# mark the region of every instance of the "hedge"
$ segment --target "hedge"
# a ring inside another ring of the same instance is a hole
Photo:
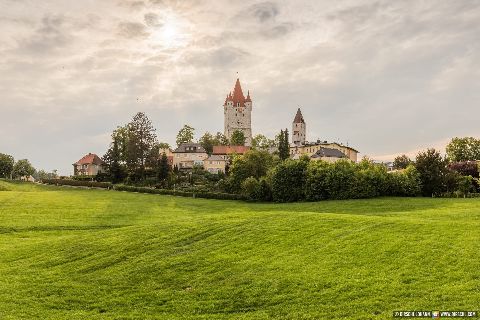
[[[187,197],[193,197],[210,199],[229,200],[244,200],[244,197],[242,195],[234,194],[223,193],[203,192],[191,192],[174,190],[166,189],[157,189],[145,187],[140,187],[124,185],[114,185],[113,189],[118,191],[122,191],[143,193],[154,194],[169,195]]]
[[[43,178],[42,183],[54,185],[60,185],[75,186],[88,187],[99,188],[110,189],[113,187],[112,183],[108,182],[85,181],[76,180],[64,179],[44,179]]]

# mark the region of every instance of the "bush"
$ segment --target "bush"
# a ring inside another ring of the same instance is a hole
[[[305,200],[305,193],[306,175],[308,162],[291,160],[286,160],[274,169],[272,175],[272,192],[273,200],[277,202],[292,202]]]
[[[309,201],[316,201],[328,199],[330,195],[328,191],[327,176],[332,165],[324,161],[311,161],[307,168],[305,190],[306,199]]]
[[[77,186],[84,187],[103,188],[108,189],[112,188],[112,184],[108,182],[84,181],[75,180],[61,179],[43,179],[42,183],[54,185],[60,185]]]
[[[242,195],[222,193],[204,192],[196,192],[176,190],[162,189],[157,189],[145,187],[141,187],[124,185],[115,185],[112,189],[119,191],[133,192],[153,194],[169,195],[187,197],[214,199],[225,200],[244,200],[244,197]]]
[[[417,170],[413,165],[409,165],[405,170],[394,172],[389,173],[388,178],[388,191],[389,195],[396,196],[418,196],[421,192],[421,187],[420,176]]]

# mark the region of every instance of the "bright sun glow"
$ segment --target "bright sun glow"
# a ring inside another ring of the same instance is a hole
[[[185,31],[186,31],[186,22],[181,19],[173,13],[170,13],[164,17],[163,24],[155,28],[155,30],[152,34],[151,39],[158,45],[168,48],[172,48],[181,47],[185,45],[187,41],[188,36]]]

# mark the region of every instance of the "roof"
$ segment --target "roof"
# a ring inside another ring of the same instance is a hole
[[[250,150],[250,147],[246,146],[213,146],[213,150],[212,154],[217,155],[221,155],[232,154],[236,153],[237,154],[243,154]]]
[[[239,102],[241,107],[245,107],[245,102],[251,102],[249,91],[248,90],[247,98],[244,96],[239,79],[240,78],[237,78],[233,91],[228,94],[225,101],[225,104],[230,101],[233,102],[234,106],[236,106]]]
[[[201,144],[197,143],[183,143],[185,144],[181,144],[178,148],[173,151],[173,153],[206,153],[205,149],[203,148]]]
[[[222,156],[218,155],[211,155],[211,156],[204,160],[205,161],[227,161]]]
[[[336,149],[328,148],[321,147],[313,156],[312,154],[312,158],[332,157],[335,158],[346,158],[346,155],[342,152],[341,151]]]
[[[324,145],[327,146],[332,145],[336,145],[343,148],[349,149],[355,152],[359,153],[359,151],[349,146],[344,145],[340,143],[323,141],[317,140],[317,142],[307,142],[303,145],[300,147],[318,146]],[[299,147],[297,146],[291,146],[292,148],[295,147]]]
[[[91,164],[95,164],[100,165],[104,163],[96,154],[88,153],[88,154],[84,156],[79,160],[74,164],[76,165]]]
[[[300,108],[298,108],[296,115],[294,119],[293,123],[305,123],[303,116],[301,112]]]

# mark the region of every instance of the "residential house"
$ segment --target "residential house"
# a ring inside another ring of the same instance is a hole
[[[216,174],[221,173],[225,173],[228,160],[224,157],[219,155],[211,155],[211,156],[204,160],[204,169],[209,172],[212,173]]]
[[[326,141],[321,141],[317,140],[317,142],[313,143],[306,142],[305,144],[300,146],[292,144],[290,148],[290,154],[293,159],[296,155],[300,156],[305,154],[311,157],[316,154],[319,150],[327,148],[328,149],[335,149],[342,152],[347,158],[354,162],[357,162],[358,151],[348,146],[334,142],[330,143]]]
[[[180,169],[191,169],[195,166],[204,166],[204,160],[208,158],[208,155],[203,147],[198,143],[183,143],[178,148],[173,151],[173,165]]]
[[[223,159],[228,160],[232,157],[231,156],[236,154],[238,155],[242,155],[246,153],[246,152],[250,150],[250,147],[246,146],[214,146],[213,149],[212,155],[217,155],[222,157]]]
[[[104,162],[95,154],[89,153],[83,157],[75,163],[73,164],[74,170],[74,176],[84,175],[89,176],[95,176],[100,172],[104,172]]]
[[[313,161],[316,161],[321,160],[329,162],[335,162],[342,159],[348,159],[346,155],[338,149],[328,148],[321,147],[321,148],[317,150],[315,154],[314,154],[309,158]]]

